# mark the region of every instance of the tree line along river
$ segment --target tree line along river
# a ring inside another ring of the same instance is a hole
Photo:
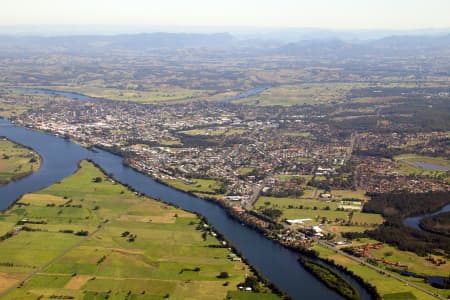
[[[274,284],[283,292],[295,299],[324,299],[331,300],[343,298],[311,274],[298,262],[299,254],[268,239],[257,231],[249,227],[244,226],[237,220],[229,216],[223,208],[212,202],[182,192],[157,182],[151,178],[124,165],[122,157],[100,149],[90,150],[82,147],[65,139],[48,134],[17,126],[4,119],[0,119],[0,135],[33,149],[42,157],[42,164],[39,170],[27,177],[0,187],[0,209],[5,210],[24,194],[36,191],[59,181],[75,172],[80,161],[86,159],[92,160],[106,172],[122,183],[145,195],[177,206],[185,210],[201,215],[223,235],[262,276]],[[86,101],[97,100],[87,96],[75,93],[38,89],[29,91],[54,95],[61,95],[75,100]],[[333,268],[356,289],[363,300],[372,298],[362,285],[351,277],[337,269]],[[263,92],[263,88],[255,92]],[[251,90],[250,95],[255,94]]]
[[[181,208],[198,214],[204,217],[225,236],[252,266],[284,292],[295,299],[343,299],[340,295],[329,289],[321,282],[307,271],[303,267],[298,261],[298,254],[268,239],[255,230],[244,226],[238,221],[230,217],[223,208],[216,204],[179,191],[168,186],[159,183],[151,178],[123,165],[123,158],[101,149],[93,151],[82,147],[67,140],[44,133],[16,126],[7,120],[0,119],[0,135],[33,149],[43,158],[42,165],[38,171],[27,177],[0,187],[0,209],[5,210],[24,194],[36,191],[59,181],[75,172],[80,161],[84,159],[91,159],[96,163],[106,172],[113,175],[115,179],[148,196],[177,206]],[[99,99],[76,93],[38,89],[26,89],[27,91],[65,97],[81,101],[98,101]],[[405,225],[420,230],[420,222],[423,218],[445,212],[450,210],[450,203],[437,212],[424,215],[406,218]],[[346,274],[332,267],[360,293],[361,299],[373,299],[361,284]],[[235,97],[237,99],[244,98],[264,91],[267,87],[256,88]],[[233,97],[224,99],[224,102],[235,101]]]
[[[123,165],[121,157],[99,149],[92,151],[64,139],[44,133],[16,126],[7,120],[0,119],[0,135],[34,149],[42,158],[42,164],[40,169],[31,175],[20,180],[0,186],[0,209],[5,210],[24,194],[36,191],[59,181],[75,172],[80,161],[84,159],[91,159],[106,172],[113,175],[115,179],[150,197],[172,204],[191,212],[197,213],[206,218],[243,256],[257,270],[267,279],[272,282],[283,291],[295,299],[343,299],[340,295],[329,289],[321,282],[302,267],[298,262],[298,254],[268,239],[255,230],[243,225],[238,221],[230,217],[223,208],[212,202],[189,195],[157,182],[151,178]],[[372,299],[366,291],[360,284],[345,274],[340,274],[346,279],[357,289],[363,299]]]

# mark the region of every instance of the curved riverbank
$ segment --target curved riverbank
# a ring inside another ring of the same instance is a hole
[[[91,96],[77,92],[72,92],[60,90],[51,89],[47,88],[31,87],[11,87],[11,89],[27,92],[41,94],[46,94],[52,96],[58,96],[80,101],[91,101],[95,102],[102,101],[124,101],[122,100],[113,100],[101,97],[97,97]],[[238,94],[234,96],[224,98],[215,101],[221,103],[229,103],[254,96],[259,94],[273,87],[272,85],[264,85],[247,90]]]
[[[450,212],[450,203],[448,203],[435,212],[424,214],[418,216],[408,217],[403,220],[403,223],[407,226],[411,228],[423,231],[428,231],[421,226],[421,221],[426,218],[432,217],[440,214]]]
[[[255,268],[254,268],[235,246],[212,225],[210,223],[208,219],[198,213],[195,213],[196,215],[203,223],[208,224],[209,228],[208,229],[215,232],[217,240],[226,241],[226,245],[222,246],[225,248],[231,248],[233,253],[237,254],[238,257],[242,257],[242,261],[249,266],[250,269],[257,278],[263,283],[275,294],[281,296],[286,297],[287,295],[283,293],[281,289],[277,286],[269,281]],[[130,191],[138,194],[140,193],[130,185],[117,180],[113,176],[113,174],[107,174],[103,168],[93,160],[87,158],[87,161],[91,163],[101,171],[105,175],[103,176],[109,177],[124,186]],[[164,201],[160,199],[154,199],[154,200],[168,204],[169,204],[176,208],[183,209],[178,206]],[[155,179],[159,183],[175,189],[175,188],[170,186],[163,182]],[[94,146],[92,150],[96,151]],[[190,195],[195,196],[194,193]],[[201,199],[208,200],[208,199],[201,198]],[[177,189],[182,192],[184,191]]]
[[[421,219],[420,224],[419,224],[422,229],[429,232],[450,237],[450,212],[442,212],[440,213],[432,216],[426,217]]]
[[[201,197],[195,194],[194,192],[186,191],[171,185],[157,178],[152,178],[156,181],[164,185],[195,197],[210,201],[222,207],[227,214],[231,217],[242,223],[243,225],[248,226],[257,231],[268,239],[298,253],[299,257],[299,262],[314,276],[320,280],[329,288],[340,294],[347,299],[356,299],[354,296],[357,295],[358,299],[364,299],[368,298],[377,299],[381,299],[376,288],[361,277],[350,271],[345,267],[339,265],[332,261],[320,257],[317,252],[304,247],[300,247],[287,243],[280,239],[274,234],[262,226],[250,221],[241,214],[237,212],[231,207],[224,202],[214,198],[208,197]],[[343,293],[337,286],[330,286],[326,279],[313,272],[303,263],[306,260],[310,260],[320,264],[324,268],[331,272],[340,279],[339,281],[344,282],[350,286],[355,292],[353,297],[349,297],[349,293]],[[274,293],[280,293],[279,288],[274,285],[268,284],[272,289]],[[129,164],[125,163],[128,166],[145,175],[150,176]],[[262,277],[257,270],[252,267],[254,271],[260,278]],[[251,211],[247,213],[251,214],[256,212]],[[108,149],[102,148],[102,150],[108,151]],[[112,151],[113,154],[119,154]],[[275,223],[274,223],[274,225],[280,225]],[[244,257],[244,261],[247,263]]]
[[[10,139],[32,147],[44,157],[42,166],[38,171],[19,181],[0,187],[0,208],[4,209],[17,200],[21,195],[39,190],[72,174],[77,168],[79,161],[89,158],[96,162],[108,174],[113,174],[115,179],[131,186],[138,192],[155,199],[159,199],[188,211],[200,214],[204,217],[225,237],[229,240],[249,263],[266,278],[294,299],[342,299],[342,297],[328,288],[298,264],[298,254],[268,239],[253,229],[232,218],[217,204],[194,197],[160,184],[150,178],[122,164],[123,158],[99,149],[98,154],[66,140],[44,133],[16,126],[5,120],[0,120],[0,135],[4,135]],[[361,299],[372,299],[369,295],[367,297]]]
[[[340,281],[345,282],[350,285],[360,299],[381,299],[376,287],[367,282],[361,277],[352,272],[345,267],[337,264],[333,261],[322,258],[316,252],[305,247],[300,247],[286,243],[278,239],[274,234],[258,224],[251,222],[240,213],[237,212],[231,207],[224,202],[214,198],[208,197],[202,197],[197,195],[193,192],[183,190],[177,187],[173,186],[138,169],[124,160],[123,164],[142,174],[150,177],[158,183],[193,197],[209,201],[221,207],[227,213],[229,217],[235,219],[243,225],[251,228],[271,241],[297,253],[299,262],[304,268],[304,264],[300,262],[304,259],[314,261],[334,274],[338,277]],[[242,255],[238,249],[233,248],[236,253],[243,257],[243,261],[251,266],[252,271],[275,293],[283,296],[283,292],[275,284],[268,282],[260,272],[250,264],[248,260]],[[305,267],[311,274],[326,285],[330,289],[335,291],[343,297],[347,299],[354,299],[343,293],[337,288],[329,285],[325,279]],[[112,149],[104,148],[100,148],[100,150],[109,152],[115,155],[122,156],[123,154]],[[224,239],[229,241],[221,235],[219,231],[215,231]],[[91,150],[97,151],[94,146]],[[207,219],[201,216],[204,219],[209,223]],[[163,202],[165,200],[157,199]],[[247,213],[253,213],[253,210]]]
[[[46,88],[26,87],[12,87],[11,89],[19,91],[34,93],[39,94],[44,94],[52,96],[58,96],[67,98],[80,101],[90,101],[97,102],[95,101],[109,100],[103,98],[93,97],[83,94],[76,92],[70,92],[66,91],[54,90]]]
[[[309,259],[304,258],[300,258],[299,262],[309,271],[324,282],[330,288],[336,291],[347,299],[354,300],[358,300],[359,296],[358,292],[344,279],[338,274],[326,267],[321,264]]]

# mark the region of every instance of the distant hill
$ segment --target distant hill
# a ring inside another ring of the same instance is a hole
[[[295,56],[316,57],[328,57],[332,56],[339,57],[359,56],[368,55],[416,55],[426,53],[429,55],[437,52],[450,54],[450,35],[444,35],[442,36],[394,36],[386,37],[381,39],[365,41],[344,41],[336,39],[313,40],[303,41],[296,43],[290,43],[277,48],[274,52],[279,54]]]
[[[374,40],[345,40],[334,38],[325,38],[319,34],[317,38],[290,43],[285,43],[260,39],[239,39],[228,33],[205,34],[183,33],[168,33],[160,32],[156,33],[108,35],[53,36],[49,37],[35,36],[14,36],[0,35],[0,53],[8,55],[27,55],[51,53],[96,54],[127,52],[140,53],[159,50],[171,50],[192,48],[197,49],[227,50],[246,49],[247,53],[253,55],[266,54],[297,56],[308,58],[338,58],[372,56],[387,56],[418,55],[426,53],[428,55],[450,54],[450,35],[428,35],[392,36]]]
[[[370,51],[370,48],[365,46],[365,45],[347,42],[336,39],[332,39],[330,40],[314,40],[304,41],[297,43],[291,43],[284,45],[279,48],[275,50],[275,52],[286,55],[297,56],[313,57],[334,56],[345,56],[355,54],[360,54],[364,52]]]
[[[104,35],[64,36],[45,37],[35,36],[0,36],[0,51],[5,53],[48,52],[82,52],[124,51],[122,50],[135,51],[143,51],[159,49],[200,48],[225,48],[232,47],[235,41],[234,37],[227,33],[205,34],[177,33],[146,33],[144,34],[129,34],[108,36]]]

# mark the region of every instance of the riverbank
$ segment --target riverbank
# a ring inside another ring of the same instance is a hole
[[[440,298],[439,293],[431,288],[427,288],[427,284],[416,284],[414,280],[410,283],[406,280],[399,277],[396,279],[390,272],[382,270],[378,274],[369,268],[368,265],[353,266],[353,262],[349,261],[342,257],[337,257],[336,262],[334,259],[330,259],[320,251],[311,251],[304,247],[297,247],[281,239],[278,231],[272,227],[271,230],[267,230],[267,227],[261,226],[261,222],[257,223],[253,222],[249,218],[245,217],[245,212],[237,212],[225,202],[214,198],[210,198],[202,197],[216,202],[223,207],[230,215],[243,223],[256,229],[262,234],[268,238],[280,244],[301,254],[301,257],[313,257],[320,260],[324,268],[329,270],[335,268],[351,277],[362,285],[372,295],[373,299],[381,299],[380,289],[385,297],[400,297],[409,295],[413,297],[417,296],[424,299],[429,299]],[[398,284],[399,281],[406,283],[404,288]],[[325,279],[315,274],[320,280]],[[341,263],[346,260],[346,263]]]
[[[357,290],[343,278],[342,273],[349,277],[352,277],[360,285],[359,289],[361,292],[361,287],[367,291],[366,298],[368,294],[373,299],[381,299],[375,287],[367,282],[361,277],[348,270],[344,267],[337,264],[333,261],[323,257],[317,252],[308,248],[312,244],[307,242],[296,243],[291,240],[282,239],[280,233],[285,228],[268,218],[261,215],[254,211],[248,211],[244,209],[237,209],[224,200],[212,197],[201,196],[197,193],[184,190],[152,176],[127,161],[123,161],[125,165],[147,176],[151,177],[156,181],[161,184],[184,193],[212,202],[220,206],[226,212],[228,216],[239,221],[244,225],[252,228],[257,231],[266,238],[280,245],[297,253],[299,262],[318,279],[322,281],[327,287],[337,292],[347,299],[356,299],[354,295],[360,296]],[[344,291],[337,287],[330,285],[327,278],[324,277],[305,266],[304,261],[310,261],[312,259],[321,261],[320,267],[325,271],[333,274],[338,282],[345,282],[353,292]],[[275,293],[279,293],[278,287],[269,285]],[[123,156],[124,154],[113,150],[112,152],[117,155]],[[255,268],[254,273],[259,274]],[[330,268],[330,265],[334,270],[333,272]],[[108,149],[102,148],[103,150],[108,151]]]
[[[64,297],[78,297],[85,294],[107,295],[118,298],[126,294],[133,297],[142,294],[155,297],[171,296],[177,298],[195,297],[199,299],[212,297],[225,298],[231,293],[234,299],[241,299],[238,286],[245,281],[245,275],[253,276],[249,266],[241,261],[225,240],[219,238],[214,229],[197,216],[187,212],[142,196],[112,179],[90,162],[83,161],[74,174],[40,191],[23,196],[11,209],[4,213],[0,224],[0,228],[12,227],[12,232],[8,231],[0,249],[1,259],[0,269],[5,278],[12,278],[9,274],[22,274],[20,282],[9,281],[6,298],[41,297],[59,298]],[[278,299],[257,279],[253,291],[259,299]],[[12,252],[8,251],[25,242],[29,245]],[[19,284],[21,289],[11,289]],[[167,236],[171,236],[169,244]]]
[[[448,210],[447,212],[437,213],[439,214],[434,214],[431,216],[423,218],[420,222],[420,227],[424,230],[433,233],[443,235],[449,237],[450,237],[450,213]]]
[[[199,212],[203,215],[227,237],[239,249],[243,256],[249,259],[250,264],[254,265],[264,276],[277,284],[282,290],[289,291],[290,296],[298,292],[298,298],[323,292],[327,292],[323,285],[317,285],[315,280],[310,280],[306,274],[293,275],[298,271],[293,264],[297,264],[298,251],[286,251],[278,248],[261,234],[262,238],[256,237],[253,230],[249,230],[250,226],[243,226],[241,221],[235,223],[236,218],[230,218],[229,214],[215,203],[211,205],[206,205],[212,201],[206,202],[195,197],[188,196],[184,193],[175,193],[173,189],[165,188],[160,184],[156,184],[146,175],[139,176],[133,171],[123,165],[123,157],[113,156],[102,150],[90,151],[83,148],[81,156],[90,156],[110,174],[114,174],[114,178],[120,178],[122,182],[127,183],[136,188],[139,192],[148,194],[155,198],[160,199],[192,211]],[[82,147],[76,147],[70,141],[52,138],[70,149],[77,148],[81,151]],[[291,242],[287,239],[284,248],[291,249]],[[242,217],[239,212],[232,209],[230,213],[235,213]],[[288,281],[297,277],[302,279],[302,283],[297,280]],[[245,217],[251,218],[256,216],[246,213]],[[37,131],[33,131],[33,135],[42,135]],[[279,238],[275,230],[273,239]],[[276,272],[277,268],[283,269],[281,273]],[[70,157],[68,153],[64,158],[65,161]],[[226,213],[226,220],[222,219],[222,215]],[[54,153],[54,149],[49,149],[50,153]],[[266,227],[261,227],[263,234]],[[294,252],[295,258],[290,259]],[[258,228],[264,224],[257,224]],[[245,238],[240,236],[244,232]],[[266,245],[270,250],[265,249]],[[364,272],[363,277],[367,278]],[[264,252],[264,256],[259,255]],[[269,262],[270,266],[266,267]],[[272,249],[276,249],[275,253]]]
[[[38,131],[16,126],[5,120],[0,120],[0,134],[4,135],[11,139],[28,145],[40,153],[45,159],[45,167],[25,179],[0,188],[3,200],[1,204],[4,209],[26,192],[33,192],[63,179],[75,171],[79,161],[88,158],[92,159],[98,164],[109,174],[114,174],[114,178],[133,187],[138,192],[163,201],[201,215],[207,218],[211,224],[229,240],[249,262],[253,266],[266,278],[278,286],[283,291],[295,299],[310,298],[325,299],[343,299],[338,295],[327,288],[298,264],[298,254],[269,240],[262,235],[232,218],[217,204],[194,197],[167,187],[156,182],[149,177],[135,171],[123,165],[122,158],[101,150],[95,151],[90,151],[66,140]]]
[[[359,300],[359,295],[355,289],[345,280],[337,274],[326,267],[309,259],[301,258],[300,257],[299,262],[308,270],[323,281],[331,289],[335,290],[347,299],[352,300]]]
[[[450,212],[450,203],[444,203],[442,204],[431,208],[429,212],[423,213],[410,217],[405,218],[403,221],[404,224],[409,227],[415,229],[428,232],[433,232],[428,230],[427,231],[426,226],[422,226],[422,222],[424,219],[431,218],[438,215]]]
[[[220,245],[215,246],[214,248],[224,248],[229,250],[236,255],[235,257],[244,262],[249,268],[258,280],[259,282],[264,284],[268,288],[270,289],[273,294],[282,297],[288,297],[288,295],[284,294],[277,286],[269,281],[255,268],[251,265],[248,261],[232,243],[222,234],[215,227],[211,225],[207,218],[204,217],[197,213],[194,214],[203,222],[203,227],[200,227],[199,230],[212,235],[218,240],[220,241]],[[195,194],[184,191],[171,186],[159,180],[154,178],[155,181],[161,184],[166,186],[180,191],[191,195],[197,197]],[[119,183],[124,186],[130,191],[136,194],[136,195],[143,196],[131,186],[116,180]],[[98,164],[91,160],[86,160],[103,172],[104,176],[110,176],[114,177],[114,174],[107,175],[105,171]],[[182,209],[179,206],[168,203],[161,199],[153,199],[157,201],[164,203],[169,204],[178,209]],[[214,201],[215,202],[225,209],[226,207],[221,205],[221,202],[217,202],[213,199],[201,198],[204,200]],[[128,164],[124,164],[127,166],[137,170]]]

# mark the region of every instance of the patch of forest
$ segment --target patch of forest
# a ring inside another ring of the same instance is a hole
[[[419,255],[424,256],[430,253],[437,253],[450,255],[450,237],[440,235],[430,232],[421,231],[405,226],[403,221],[405,217],[416,216],[436,211],[445,205],[450,202],[450,192],[432,192],[419,194],[404,192],[392,192],[394,193],[378,194],[371,195],[373,199],[366,203],[363,208],[363,212],[378,213],[382,214],[386,221],[375,230],[367,231],[363,234],[379,241],[391,244],[397,247],[401,250],[412,251]]]
[[[432,97],[424,95],[412,95],[414,96],[403,97],[392,101],[383,107],[378,107],[378,114],[374,115],[366,112],[354,113],[356,112],[347,113],[350,117],[339,120],[335,119],[329,122],[336,128],[342,130],[358,130],[371,131],[377,133],[400,132],[417,132],[446,131],[450,130],[450,124],[448,121],[450,117],[450,101],[449,97]],[[378,120],[385,120],[389,121],[390,126],[380,126]],[[369,103],[365,107],[377,107],[377,105]],[[352,104],[348,108],[356,105]]]
[[[420,227],[427,231],[435,233],[444,235],[448,237],[450,237],[450,212],[445,212],[440,214],[432,216],[422,219],[420,223]]]
[[[379,213],[390,222],[396,223],[398,222],[402,223],[405,217],[415,216],[433,212],[438,210],[450,202],[450,192],[439,192],[417,193],[412,193],[401,191],[400,192],[396,192],[381,194],[370,194],[372,200],[366,203],[363,208],[364,212],[375,213]]]

